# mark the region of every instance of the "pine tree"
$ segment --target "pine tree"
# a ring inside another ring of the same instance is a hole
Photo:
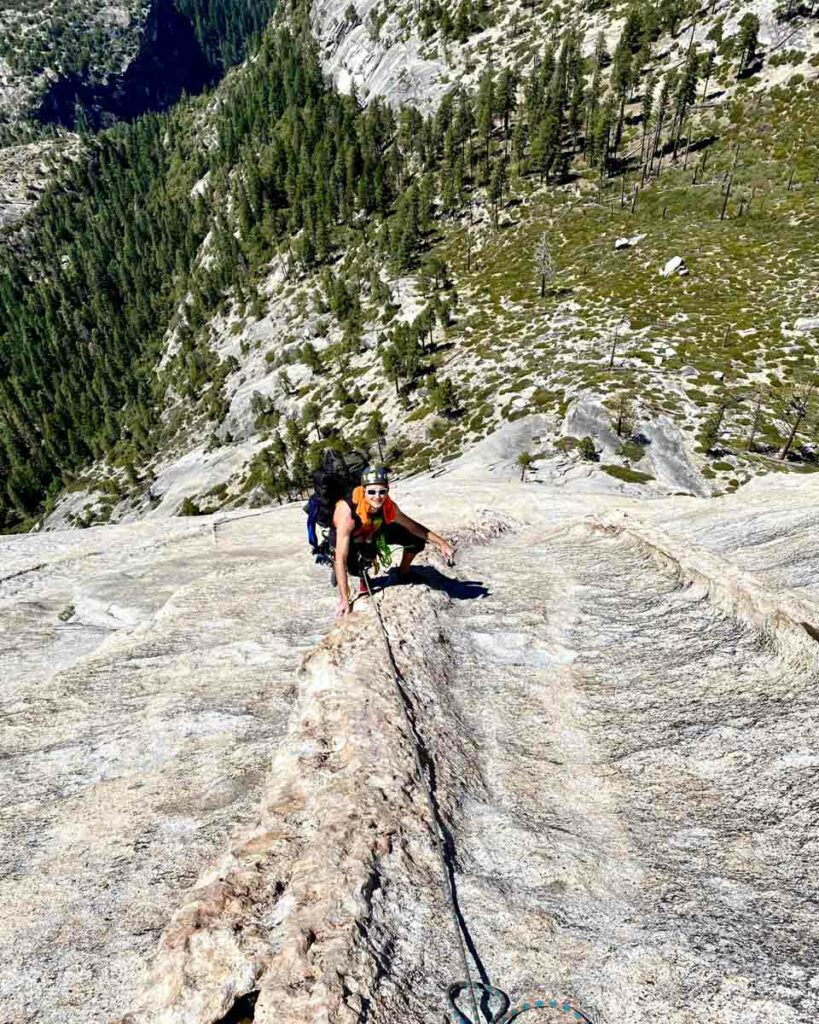
[[[630,93],[633,82],[632,54],[628,39],[624,30],[616,47],[613,59],[611,75],[611,86],[619,104],[618,111],[611,148],[614,154],[619,151],[624,119],[626,101]]]
[[[676,82],[674,123],[676,127],[672,129],[674,137],[673,150],[673,158],[676,158],[679,142],[688,108],[695,101],[700,64],[700,58],[696,48],[692,46],[688,54],[684,67]]]
[[[494,124],[494,117],[496,104],[495,95],[495,85],[493,68],[490,62],[482,74],[480,80],[476,97],[475,114],[478,133],[484,148],[484,163],[488,166],[490,140]]]
[[[737,62],[737,78],[745,73],[753,63],[756,57],[760,25],[759,18],[754,13],[746,13],[739,22],[739,31],[736,44]]]
[[[499,210],[505,196],[507,188],[507,176],[506,163],[504,159],[500,159],[495,162],[492,173],[489,190],[489,199],[492,205],[492,216],[495,229],[498,229]]]
[[[640,163],[642,164],[645,158],[645,153],[648,148],[647,144],[651,129],[651,119],[654,103],[654,96],[656,85],[655,77],[653,73],[649,73],[645,79],[641,107],[641,124],[642,130],[640,156]]]
[[[376,445],[378,452],[379,462],[384,463],[384,447],[387,437],[387,426],[383,416],[379,410],[375,410],[370,415],[365,434],[365,440]]]

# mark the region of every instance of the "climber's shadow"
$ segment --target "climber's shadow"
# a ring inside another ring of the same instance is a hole
[[[457,600],[468,600],[490,596],[490,590],[479,581],[463,580],[448,576],[442,573],[433,566],[413,566],[412,571],[414,585],[424,585],[430,588],[445,593],[451,598]],[[386,577],[380,577],[372,582],[380,588],[390,587],[390,580]]]

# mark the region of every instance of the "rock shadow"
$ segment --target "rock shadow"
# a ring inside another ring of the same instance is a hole
[[[407,585],[425,585],[432,589],[445,593],[451,598],[457,600],[468,600],[490,596],[490,591],[481,581],[463,580],[445,575],[432,566],[413,567],[413,583]],[[373,580],[373,584],[380,589],[385,589],[393,585],[391,579],[387,576],[381,576]]]
[[[73,129],[82,126],[95,131],[122,120],[129,121],[151,112],[169,109],[184,93],[195,95],[217,82],[217,72],[210,65],[198,42],[192,22],[174,8],[173,0],[159,0],[151,9],[145,28],[141,50],[122,74],[109,76],[105,81],[95,82],[75,73],[66,74],[53,81],[43,97],[35,116],[41,123],[56,124]]]

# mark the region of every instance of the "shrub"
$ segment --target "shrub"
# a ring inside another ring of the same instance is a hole
[[[645,451],[640,445],[631,440],[622,443],[617,450],[616,454],[633,462],[638,461],[645,456]]]
[[[317,373],[322,370],[323,364],[321,357],[315,346],[309,342],[305,342],[301,349],[299,354],[301,360],[312,372]]]
[[[584,436],[579,442],[578,451],[582,459],[586,461],[599,461],[599,454],[594,442],[590,436]]]
[[[430,425],[427,429],[427,435],[430,440],[439,440],[446,436],[451,429],[451,425],[443,419],[437,418]]]
[[[404,420],[406,423],[418,421],[423,419],[430,414],[431,410],[429,406],[422,404],[410,413],[405,416]]]
[[[556,397],[554,393],[543,387],[538,387],[531,396],[531,401],[534,406],[540,409],[547,407],[553,404]]]
[[[581,442],[578,438],[568,435],[559,439],[555,443],[555,448],[560,452],[564,454],[569,454],[579,448]]]
[[[185,497],[179,507],[177,514],[179,516],[195,516],[202,515],[203,511],[199,507],[193,499],[189,497]]]
[[[654,479],[651,475],[640,472],[627,467],[623,467],[615,465],[602,465],[601,470],[610,476],[623,482],[643,484]]]

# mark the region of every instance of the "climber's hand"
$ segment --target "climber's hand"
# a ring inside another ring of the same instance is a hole
[[[335,621],[340,622],[350,615],[351,611],[349,597],[345,595],[339,597]]]
[[[455,562],[455,549],[443,539],[439,545],[439,551],[447,566],[450,567],[454,566]]]

